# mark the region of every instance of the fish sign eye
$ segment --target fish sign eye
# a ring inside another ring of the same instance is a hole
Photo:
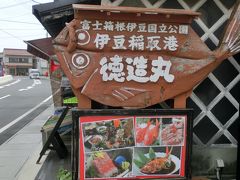
[[[88,44],[90,40],[90,36],[88,32],[85,30],[79,29],[81,30],[77,30],[76,32],[78,39],[78,45],[84,45]]]
[[[76,53],[78,54],[74,54],[72,58],[72,63],[74,67],[78,69],[82,69],[86,68],[89,64],[90,63],[90,59],[88,55],[84,53]]]

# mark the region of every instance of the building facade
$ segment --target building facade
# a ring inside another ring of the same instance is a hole
[[[47,75],[48,73],[48,67],[49,69],[48,65],[48,61],[46,60],[35,56],[33,59],[33,66],[34,68],[39,70],[41,76],[42,75]]]
[[[0,53],[0,77],[4,75],[3,66],[3,53]]]
[[[5,73],[7,74],[16,76],[17,75],[28,75],[28,70],[29,68],[33,68],[33,58],[34,56],[23,49],[12,49],[4,48],[3,51],[3,61],[5,69]]]
[[[30,68],[38,69],[40,73],[40,75],[46,75],[48,72],[48,64],[47,60],[42,59],[33,55],[26,50],[24,49],[16,49],[4,48],[2,55],[2,62],[4,65],[6,75],[7,74],[17,76],[27,76]]]

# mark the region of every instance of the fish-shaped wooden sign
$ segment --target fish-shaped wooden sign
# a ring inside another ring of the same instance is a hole
[[[190,25],[193,19],[201,14],[189,10],[169,9],[157,9],[126,7],[114,7],[90,5],[73,5],[75,17],[61,32],[54,40],[54,47],[62,68],[64,72],[69,79],[73,90],[79,101],[79,107],[84,107],[83,103],[88,99],[94,100],[105,105],[129,108],[141,108],[150,106],[164,101],[170,99],[174,99],[174,108],[184,108],[186,99],[191,93],[193,88],[199,83],[225,59],[239,52],[240,48],[239,32],[240,26],[240,9],[238,3],[233,11],[232,15],[221,44],[217,50],[211,51],[193,30]]]

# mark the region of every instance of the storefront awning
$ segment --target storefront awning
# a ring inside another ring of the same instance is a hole
[[[44,59],[48,60],[53,54],[54,56],[54,52],[52,42],[52,38],[42,38],[44,39],[39,39],[27,41],[24,42],[27,44],[27,51],[32,54],[43,59]]]

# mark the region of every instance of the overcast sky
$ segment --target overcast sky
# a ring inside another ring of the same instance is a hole
[[[45,31],[43,27],[37,19],[32,13],[32,5],[38,4],[41,3],[53,2],[53,0],[0,0],[0,52],[2,52],[4,48],[13,48],[26,49],[27,45],[22,41],[27,40],[31,40],[36,39],[43,38],[47,36],[47,32]]]

